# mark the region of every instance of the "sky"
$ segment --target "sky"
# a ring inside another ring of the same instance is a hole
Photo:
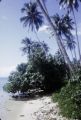
[[[20,48],[22,47],[21,41],[26,37],[28,37],[32,39],[33,40],[37,40],[36,36],[32,32],[28,32],[27,28],[24,28],[22,23],[20,22],[20,18],[24,15],[21,12],[21,8],[22,8],[24,3],[29,1],[27,0],[2,0],[2,2],[0,4],[0,77],[5,77],[9,75],[11,71],[15,70],[16,66],[19,64],[27,61],[26,56],[23,56]],[[47,26],[46,24],[42,26],[38,32],[38,37],[42,39],[41,40],[46,42],[48,45],[50,49],[50,51],[53,55],[57,50],[58,49],[55,39],[51,38],[50,40],[50,35],[48,31],[46,30]],[[57,11],[60,14],[64,13],[63,12],[60,8],[58,4],[57,0],[48,0],[47,4],[49,11],[50,15],[52,15],[56,13]],[[76,13],[76,14],[78,25],[78,29],[79,39],[81,35],[81,20],[80,22],[81,17],[80,12]],[[81,5],[79,8],[79,11],[81,10]]]

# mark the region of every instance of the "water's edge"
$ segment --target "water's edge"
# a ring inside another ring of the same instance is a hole
[[[3,92],[3,86],[7,83],[8,79],[9,78],[0,78],[0,118],[3,118],[5,113],[5,104],[9,97],[8,92],[7,94],[4,90]]]

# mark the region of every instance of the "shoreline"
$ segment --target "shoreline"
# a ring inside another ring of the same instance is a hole
[[[3,106],[4,107],[4,111],[3,108],[0,112],[0,116],[1,120],[34,120],[34,118],[32,116],[34,113],[35,112],[41,107],[44,105],[40,102],[40,98],[33,99],[27,100],[14,100],[13,98],[9,97],[5,102]]]
[[[5,114],[3,114],[3,118],[2,116],[1,120],[53,120],[51,119],[58,120],[67,120],[66,118],[62,117],[59,113],[59,108],[57,103],[53,103],[51,100],[51,97],[47,96],[45,96],[43,97],[34,99],[22,101],[18,100],[14,100],[11,98],[5,102]]]
[[[11,98],[9,98],[9,99],[5,101],[4,106],[4,110],[2,110],[2,112],[1,117],[0,115],[1,120],[16,120],[16,119],[18,115],[21,111],[21,109],[22,109],[24,104],[26,104],[22,101],[16,101]]]

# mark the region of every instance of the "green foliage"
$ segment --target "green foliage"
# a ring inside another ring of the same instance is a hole
[[[69,16],[69,14],[64,15],[63,14],[61,18],[58,14],[57,14],[52,17],[53,19],[54,24],[55,23],[56,30],[58,35],[62,37],[62,41],[64,39],[66,39],[66,41],[71,41],[69,42],[73,41],[73,37],[72,33],[71,33],[74,28],[73,29],[74,22],[73,21]]]
[[[22,81],[20,90],[22,94],[23,93],[25,92],[28,91],[29,87],[29,84],[27,80],[26,79]]]
[[[22,75],[26,72],[27,64],[23,63],[22,63],[18,65],[16,69],[17,69],[17,70],[20,74],[21,75]]]
[[[21,85],[23,88],[23,82],[24,76],[23,78],[25,71],[26,73],[26,69],[27,65],[24,63],[21,64],[17,66],[17,70],[16,71],[11,73],[8,80],[10,82],[8,83],[4,86],[4,90],[7,90],[5,91],[15,93],[21,91]]]
[[[36,75],[38,80],[38,76],[35,74],[39,73],[40,75],[41,76],[42,76],[40,80],[41,80],[41,82],[40,89],[42,85],[42,89],[46,91],[50,91],[48,92],[53,91],[59,89],[64,85],[66,81],[65,82],[65,78],[68,74],[68,69],[66,64],[65,63],[63,58],[60,53],[57,53],[53,58],[51,55],[47,55],[47,57],[44,53],[41,57],[41,53],[37,54],[37,51],[35,55],[33,60],[32,58],[30,63],[31,65],[31,66],[29,70],[29,73],[33,74],[31,75],[32,77],[30,78],[33,78],[33,75]]]
[[[52,97],[53,101],[57,101],[59,104],[59,105],[61,112],[65,117],[70,118],[76,119],[80,120],[81,118],[81,108],[80,110],[81,106],[81,83],[79,82],[73,82],[71,83],[66,85],[66,86],[62,88],[60,92],[53,95]]]
[[[25,3],[23,8],[20,10],[25,13],[25,16],[24,16],[20,19],[22,23],[23,21],[25,28],[27,25],[30,29],[31,28],[32,31],[40,29],[38,28],[41,27],[43,23],[43,18],[42,14],[39,10],[38,8],[38,4],[35,2],[28,2],[30,3]]]
[[[60,6],[61,4],[63,8],[66,4],[66,6],[67,10],[72,11],[74,9],[78,11],[79,3],[80,1],[81,3],[81,0],[60,0],[59,3]]]
[[[64,86],[67,81],[65,81],[65,79],[68,75],[68,72],[69,70],[67,66],[64,61],[64,59],[60,52],[57,52],[54,57],[52,55],[48,54],[48,49],[47,45],[43,42],[35,42],[28,39],[27,38],[25,42],[27,49],[26,47],[27,51],[26,51],[29,57],[27,65],[23,63],[17,66],[16,71],[11,73],[9,77],[9,84],[6,85],[10,86],[5,88],[9,89],[7,90],[14,93],[18,92],[22,92],[23,93],[29,91],[31,89],[40,89],[45,91],[46,92],[52,92],[59,89],[63,86]],[[31,42],[31,46],[30,44]],[[30,47],[28,47],[29,45]],[[30,50],[28,49],[30,48]]]
[[[7,83],[3,86],[3,90],[9,93],[11,92],[14,93],[16,92],[15,88],[14,90],[12,84],[8,83]]]
[[[10,82],[12,87],[12,91],[9,92],[16,92],[20,90],[21,81],[21,77],[19,73],[17,72],[12,72],[10,76],[9,77],[9,82]]]
[[[37,51],[34,55],[34,60],[32,57],[30,61],[28,61],[28,64],[21,64],[17,66],[17,70],[16,71],[11,73],[9,77],[9,84],[8,82],[7,87],[5,87],[8,92],[16,93],[17,92],[24,92],[22,93],[26,92],[31,89],[41,89],[45,91],[50,92],[61,88],[66,83],[65,78],[68,74],[68,71],[67,66],[64,61],[62,56],[58,53],[53,57],[50,55],[46,56],[46,54],[42,54],[41,56],[41,52],[38,51],[38,54]]]
[[[73,83],[76,82],[74,83],[79,82],[81,81],[81,68],[79,63],[78,65],[78,61],[76,65],[76,63],[73,64],[75,64],[73,73],[70,78],[69,81]]]
[[[43,84],[43,82],[41,82],[45,79],[44,78],[39,72],[32,72],[32,74],[30,70],[28,74],[27,73],[28,78],[30,81],[29,85],[31,89],[35,89],[42,88]]]
[[[30,39],[28,38],[26,38],[22,40],[23,47],[22,48],[23,53],[27,55],[29,59],[34,59],[34,56],[36,60],[36,54],[38,56],[39,54],[42,58],[44,56],[45,57],[47,55],[48,51],[48,47],[46,43],[43,42],[45,41],[41,42],[33,41]]]

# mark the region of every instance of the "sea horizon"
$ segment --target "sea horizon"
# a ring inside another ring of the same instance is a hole
[[[0,79],[4,79],[9,78],[4,76],[3,75],[3,78],[1,75]]]

